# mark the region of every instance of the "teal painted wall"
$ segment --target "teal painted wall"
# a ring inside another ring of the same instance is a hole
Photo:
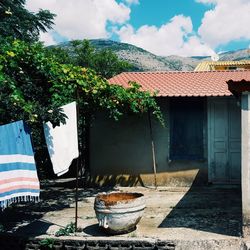
[[[154,185],[154,180],[150,133],[148,119],[147,115],[141,116],[124,116],[120,121],[116,122],[107,118],[104,113],[99,113],[91,129],[90,154],[91,183],[99,185],[113,185],[118,184],[126,186],[137,185]],[[157,179],[158,185],[171,186],[190,186],[195,183],[199,184],[203,184],[207,183],[207,133],[206,120],[204,120],[204,149],[205,155],[204,160],[200,161],[170,161],[169,156],[169,145],[170,141],[169,132],[169,121],[170,117],[169,108],[169,98],[160,98],[159,102],[167,126],[163,127],[155,120],[152,121],[153,135],[155,145],[157,169]],[[204,98],[204,104],[206,107],[206,101]]]

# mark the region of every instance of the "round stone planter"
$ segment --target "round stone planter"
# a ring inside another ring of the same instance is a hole
[[[132,231],[136,229],[136,225],[140,220],[142,216],[145,205],[144,195],[140,193],[128,193],[114,192],[116,193],[103,194],[99,194],[95,199],[94,207],[99,224],[99,226],[103,228],[107,232],[113,234],[118,234],[127,233]]]

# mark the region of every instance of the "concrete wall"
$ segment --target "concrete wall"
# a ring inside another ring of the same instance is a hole
[[[241,114],[242,124],[241,128],[242,148],[242,170],[241,168],[242,174],[241,178],[242,190],[242,221],[243,227],[242,229],[244,237],[250,237],[250,184],[249,180],[250,172],[250,121],[250,92],[246,92],[242,94],[241,99]]]
[[[154,183],[153,166],[149,124],[147,115],[141,116],[124,116],[120,121],[116,122],[107,118],[104,113],[99,113],[91,129],[90,156],[91,183],[98,185],[113,185],[117,184],[127,186],[139,185],[152,186]],[[158,185],[176,186],[189,186],[194,183],[201,184],[207,183],[207,161],[169,161],[169,102],[167,98],[162,98],[159,101],[166,123],[165,129],[157,121],[153,120],[153,136],[155,144],[157,169],[157,181]],[[206,138],[206,128],[204,131],[204,145],[207,145]],[[205,147],[204,152],[207,152]]]

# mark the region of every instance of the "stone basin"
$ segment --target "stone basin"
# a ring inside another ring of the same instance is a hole
[[[136,226],[140,220],[142,216],[145,206],[145,202],[144,195],[140,193],[116,192],[105,194],[100,194],[96,196],[95,200],[94,207],[99,224],[99,226],[103,228],[106,232],[113,234],[118,234],[127,233],[132,231],[136,229]]]

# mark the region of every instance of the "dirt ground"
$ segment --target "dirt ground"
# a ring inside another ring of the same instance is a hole
[[[212,249],[238,249],[241,238],[241,195],[240,188],[236,186],[205,186],[207,187],[173,188],[159,187],[158,189],[141,187],[120,187],[113,189],[79,189],[78,216],[78,225],[82,230],[72,237],[89,238],[94,239],[109,238],[111,241],[113,238],[130,239],[149,239],[172,240],[176,242],[192,242],[193,246],[203,241],[213,241],[217,247]],[[32,237],[53,237],[56,231],[61,228],[74,221],[75,210],[74,183],[73,181],[60,180],[43,183],[40,202],[35,204],[19,204],[13,205],[0,213],[0,222],[6,232],[17,235],[28,235]],[[98,193],[103,192],[113,191],[116,190],[134,192],[140,192],[144,194],[146,201],[146,207],[144,214],[135,231],[126,234],[115,236],[106,235],[98,226],[93,207],[95,197]],[[197,247],[191,249],[203,249]]]

